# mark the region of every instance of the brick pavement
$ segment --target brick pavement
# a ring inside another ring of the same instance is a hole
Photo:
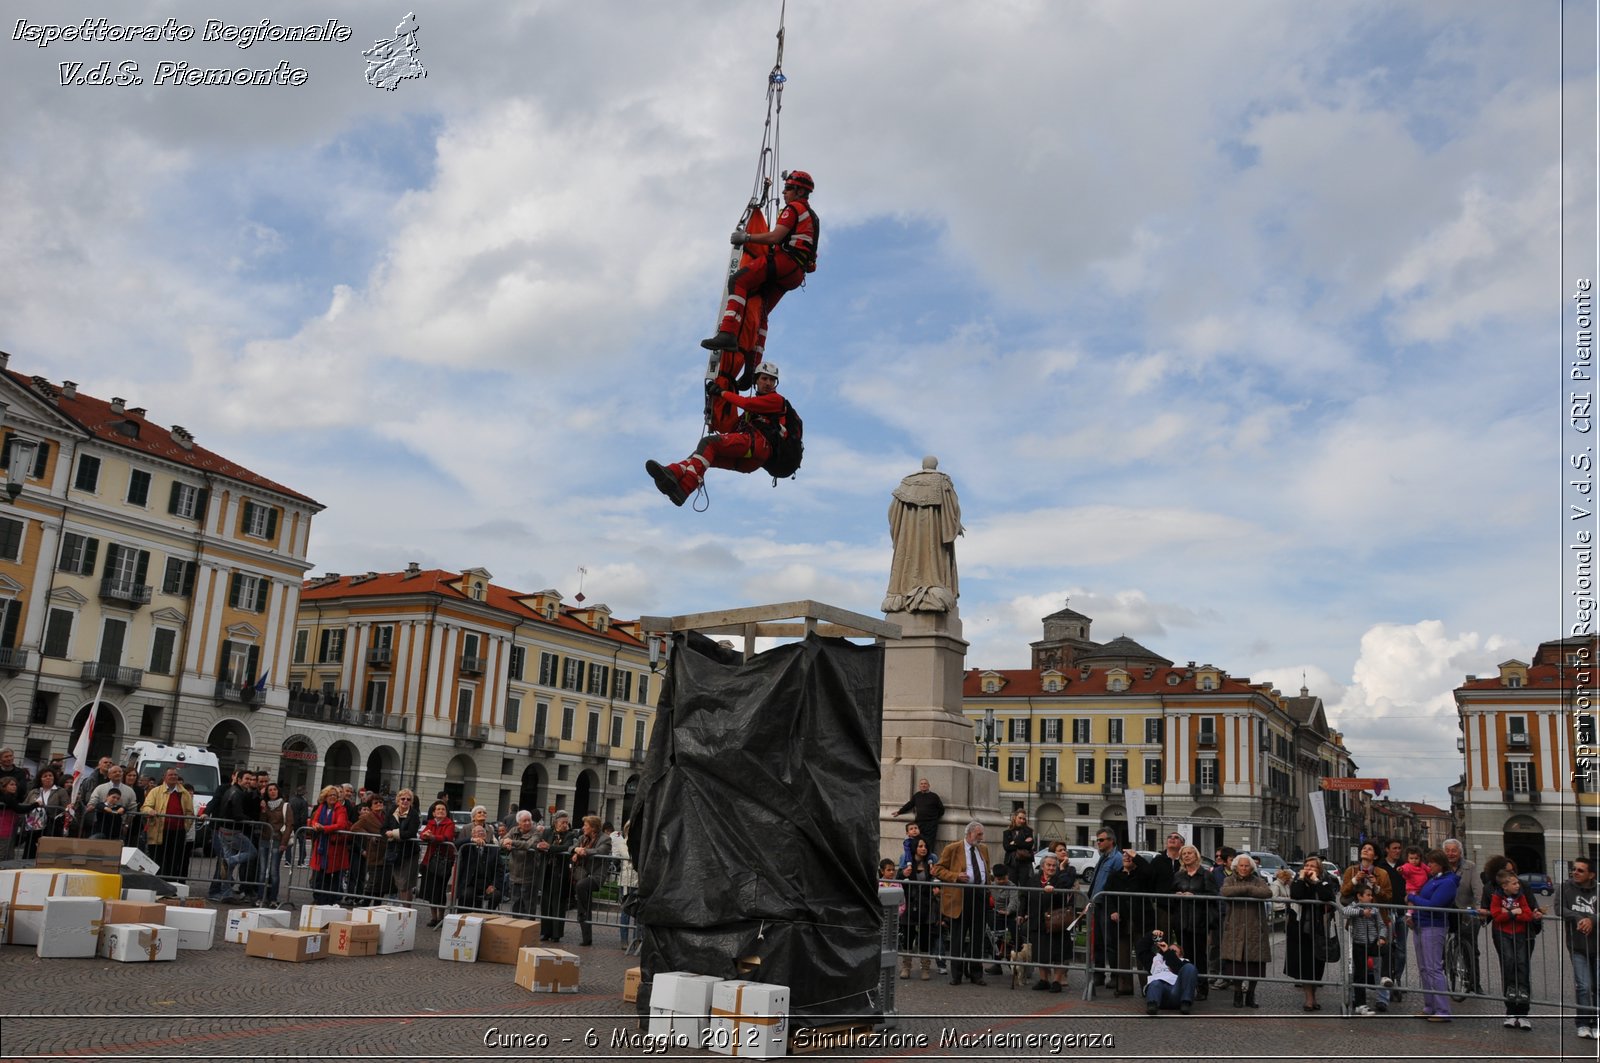
[[[632,1007],[620,998],[624,972],[637,962],[617,948],[615,930],[597,929],[593,948],[565,944],[583,960],[581,992],[575,995],[530,994],[514,984],[512,966],[447,963],[436,958],[438,932],[421,927],[412,954],[294,964],[244,957],[243,946],[220,943],[210,952],[184,952],[177,963],[126,965],[98,959],[39,960],[25,947],[0,947],[0,1054],[9,1059],[75,1054],[132,1058],[507,1058],[552,1059],[711,1058],[705,1051],[650,1052],[637,1043]],[[1521,1059],[1594,1057],[1594,1042],[1576,1041],[1570,1023],[1536,1008],[1532,1033],[1503,1030],[1493,1001],[1468,1001],[1450,1025],[1425,1024],[1400,1013],[1363,1019],[1300,1012],[1298,993],[1286,985],[1265,986],[1261,1012],[1234,1011],[1228,993],[1216,994],[1187,1019],[1171,1013],[1148,1019],[1136,998],[1116,998],[1103,989],[1093,1001],[1082,1000],[1082,973],[1073,971],[1071,992],[1059,995],[1009,989],[1009,980],[991,976],[987,987],[914,979],[897,983],[899,1023],[885,1039],[818,1054],[833,1059],[934,1058],[1040,1058],[1131,1059],[1162,1055],[1244,1058],[1344,1058],[1348,1056]]]

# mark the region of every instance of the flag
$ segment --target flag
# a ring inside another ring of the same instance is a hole
[[[263,673],[254,688],[257,693],[264,693],[266,689],[268,675],[267,673]]]
[[[79,790],[85,778],[84,765],[88,763],[90,746],[92,739],[99,704],[104,688],[104,682],[102,678],[90,708],[83,728],[73,750],[75,765],[72,792],[72,804],[78,803],[80,797]]]

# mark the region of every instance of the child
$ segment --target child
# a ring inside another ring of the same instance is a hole
[[[880,860],[878,868],[879,885],[894,885],[897,877],[896,865],[892,860],[885,858]]]
[[[1375,1009],[1367,1004],[1366,986],[1380,983],[1386,988],[1393,984],[1383,969],[1388,936],[1387,915],[1375,906],[1375,889],[1370,881],[1363,880],[1355,889],[1353,903],[1340,909],[1350,928],[1351,960],[1355,981],[1354,996],[1356,1015],[1370,1016],[1388,1008],[1380,1002]]]
[[[992,884],[991,893],[994,903],[991,926],[994,932],[994,952],[996,961],[1006,960],[1008,952],[1016,938],[1015,928],[1018,903],[1018,888],[1011,883],[1009,865],[997,862],[992,868]],[[989,967],[988,973],[995,974],[1004,973],[997,961]]]
[[[1490,910],[1493,926],[1493,938],[1501,966],[1505,998],[1505,1013],[1504,1027],[1531,1030],[1531,1023],[1527,1017],[1530,1004],[1529,971],[1533,937],[1544,914],[1540,908],[1522,895],[1522,884],[1514,871],[1505,868],[1496,877],[1497,890],[1491,895]]]

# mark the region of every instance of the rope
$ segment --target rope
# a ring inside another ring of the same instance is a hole
[[[774,65],[768,75],[766,100],[767,106],[762,139],[751,196],[744,218],[746,222],[754,209],[763,209],[769,204],[776,206],[777,197],[772,195],[780,171],[782,92],[787,79],[782,70],[785,30],[786,0],[780,7],[780,24],[776,34],[777,45]]]

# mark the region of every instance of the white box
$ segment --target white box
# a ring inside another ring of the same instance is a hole
[[[170,883],[176,891],[176,898],[181,901],[189,899],[190,894],[190,890],[187,883],[178,882],[176,883]]]
[[[328,923],[336,921],[346,921],[350,919],[350,909],[333,905],[321,905],[307,904],[301,906],[299,918],[294,928],[303,931],[318,931],[325,930]]]
[[[126,847],[122,848],[121,866],[127,869],[153,875],[158,875],[160,871],[159,864],[147,854],[135,847]]]
[[[727,980],[717,983],[713,990],[710,1026],[707,1036],[707,1047],[715,1054],[762,1058],[781,1057],[787,1053],[789,987],[741,980]]]
[[[160,903],[160,897],[154,890],[136,889],[129,890],[125,889],[122,893],[122,900],[139,903]]]
[[[213,947],[219,911],[211,909],[168,906],[163,923],[176,931],[176,947],[180,950],[209,950]]]
[[[292,929],[290,912],[275,909],[237,909],[229,912],[224,934],[224,941],[242,944],[247,943],[249,931],[257,927],[268,927],[284,929]]]
[[[655,975],[651,986],[649,1036],[669,1039],[669,1043],[699,1048],[709,1024],[713,987],[722,980],[714,976],[680,972],[668,972]]]
[[[376,923],[380,928],[379,955],[412,951],[415,943],[416,913],[414,909],[401,906],[378,905],[356,908],[350,913],[349,921]]]
[[[42,926],[35,949],[39,958],[89,958],[96,955],[105,901],[98,898],[84,897],[47,897],[43,903]]]
[[[476,962],[483,926],[488,917],[481,915],[457,913],[446,916],[442,925],[438,955],[440,959],[458,962]]]
[[[120,894],[120,875],[72,870],[39,869],[0,870],[0,902],[9,906],[9,916],[3,932],[2,943],[36,946],[43,928],[44,902],[48,897],[94,897],[103,900],[116,900]]]
[[[164,925],[150,924],[111,924],[101,927],[99,955],[120,962],[138,962],[171,961],[177,958],[177,933]]]

